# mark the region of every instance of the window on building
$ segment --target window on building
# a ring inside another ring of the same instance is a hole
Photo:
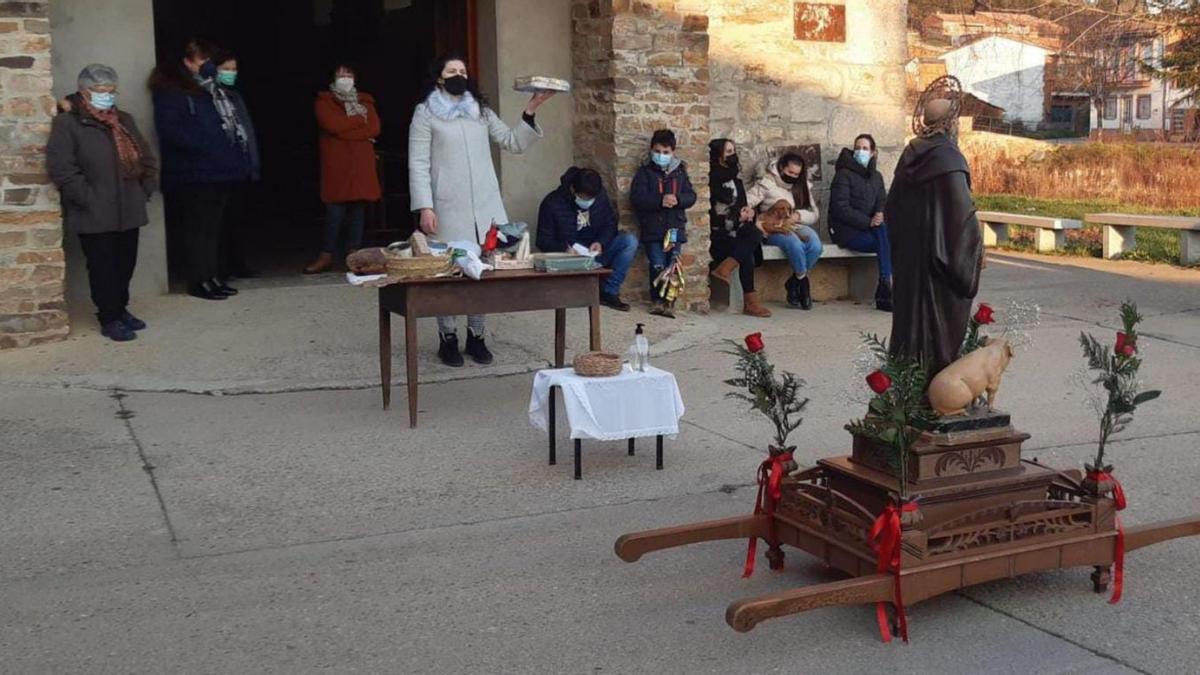
[[[1117,108],[1118,106],[1116,97],[1110,97],[1105,99],[1104,106],[1104,119],[1109,120],[1115,120],[1117,117]]]
[[[1151,95],[1138,95],[1136,103],[1136,115],[1139,120],[1148,120],[1151,116]]]

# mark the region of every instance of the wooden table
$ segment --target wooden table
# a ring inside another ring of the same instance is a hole
[[[602,280],[611,272],[605,268],[590,271],[545,273],[528,270],[504,270],[488,272],[479,281],[463,278],[433,278],[406,280],[378,288],[380,362],[383,408],[389,410],[391,389],[391,313],[405,316],[406,372],[410,427],[416,427],[418,402],[417,319],[427,317],[503,313],[553,309],[555,313],[554,366],[560,368],[564,366],[566,335],[566,312],[568,308],[585,307],[589,309],[590,325],[589,344],[592,351],[601,349],[599,293]]]

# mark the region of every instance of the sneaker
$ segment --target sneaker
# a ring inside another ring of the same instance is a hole
[[[108,322],[102,325],[101,330],[101,334],[116,342],[123,342],[136,339],[136,334],[119,319]]]
[[[620,298],[619,294],[602,293],[600,297],[600,304],[618,311],[626,312],[630,311],[631,306]]]
[[[133,315],[127,311],[125,311],[119,320],[122,323],[131,331],[137,331],[145,329],[147,327],[146,323]]]
[[[488,349],[482,336],[478,336],[469,330],[464,352],[471,357],[477,364],[486,365],[493,363],[494,358],[493,354]]]
[[[440,344],[438,354],[440,360],[447,366],[456,368],[464,366],[464,360],[459,348],[457,336],[454,332],[450,334],[440,335]]]

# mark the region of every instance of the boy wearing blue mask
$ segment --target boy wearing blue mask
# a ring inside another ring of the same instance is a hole
[[[696,203],[697,197],[686,170],[686,165],[675,155],[676,137],[672,131],[664,129],[653,132],[649,161],[639,168],[632,181],[630,197],[641,231],[641,238],[650,267],[651,297],[655,304],[650,313],[673,318],[673,310],[655,288],[655,281],[660,274],[671,266],[687,240],[687,210]]]
[[[605,281],[601,291],[600,303],[619,311],[629,311],[631,306],[620,299],[620,290],[637,249],[637,240],[632,234],[619,232],[617,215],[597,172],[589,168],[571,167],[561,176],[560,187],[547,195],[542,201],[539,209],[536,245],[543,252],[574,252],[573,246],[578,245],[588,248],[600,265],[613,271]]]

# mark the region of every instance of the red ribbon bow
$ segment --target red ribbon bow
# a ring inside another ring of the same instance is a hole
[[[757,475],[758,489],[754,514],[758,515],[765,514],[769,516],[773,515],[776,505],[782,496],[782,482],[784,475],[784,464],[793,460],[792,452],[782,452],[763,461],[758,470]],[[758,537],[749,537],[748,550],[742,578],[748,578],[754,574]],[[774,520],[770,521],[769,541],[774,544],[776,540]]]
[[[1116,535],[1114,557],[1114,566],[1112,588],[1112,594],[1109,601],[1111,605],[1119,602],[1122,596],[1123,588],[1123,569],[1125,549],[1123,528],[1119,516],[1115,516]],[[1087,474],[1088,479],[1097,483],[1112,482],[1114,486],[1112,496],[1116,510],[1120,511],[1125,509],[1127,504],[1126,497],[1120,482],[1107,472],[1101,471],[1092,471]]]
[[[900,569],[902,536],[901,531],[901,513],[915,513],[919,508],[916,502],[909,502],[899,506],[890,501],[872,525],[869,537],[872,546],[877,552],[877,572],[882,573],[893,573],[895,578],[894,589],[894,601],[901,640],[908,643],[907,623],[902,598]],[[877,620],[883,642],[891,642],[892,638],[886,611],[885,602],[878,602],[877,607]]]

